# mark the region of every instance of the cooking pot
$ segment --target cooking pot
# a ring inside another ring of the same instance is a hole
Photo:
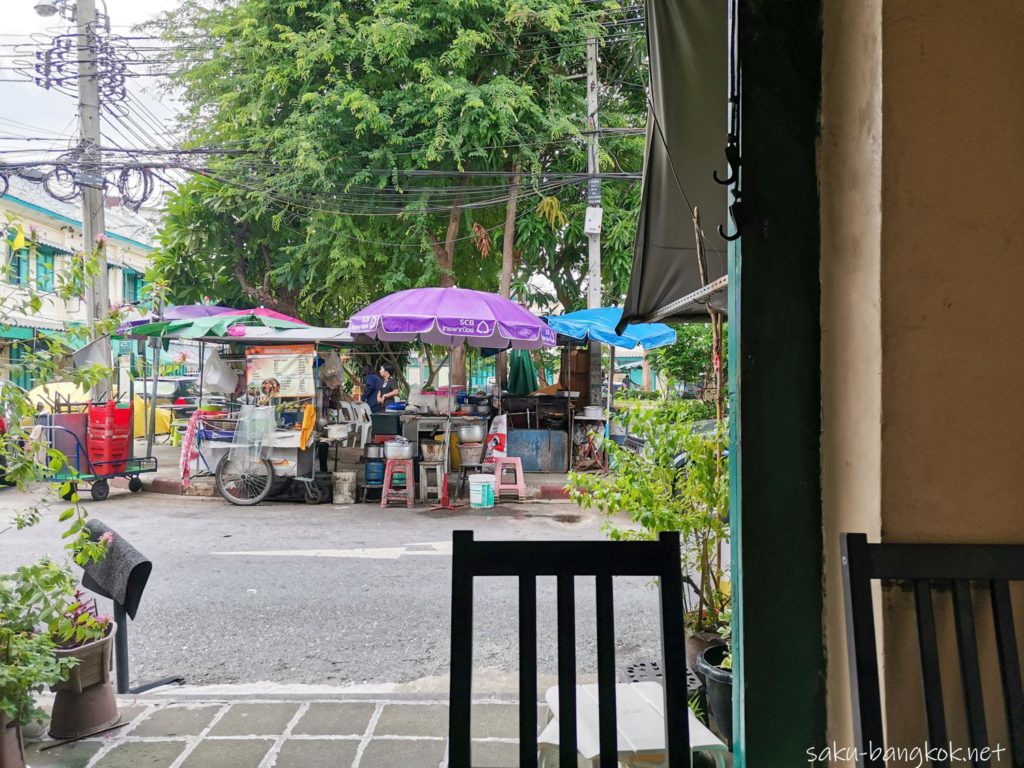
[[[378,443],[367,443],[364,447],[364,458],[368,460],[381,459],[384,455],[384,449],[382,444]]]
[[[483,441],[486,437],[486,427],[482,424],[472,424],[468,425],[460,425],[457,430],[460,443],[478,443]]]
[[[406,440],[400,439],[384,442],[384,456],[388,459],[409,459],[413,457],[413,444]]]

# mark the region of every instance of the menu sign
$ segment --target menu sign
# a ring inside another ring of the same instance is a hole
[[[260,394],[270,398],[295,398],[312,397],[315,393],[314,371],[315,353],[314,346],[303,346],[281,347],[254,347],[248,350],[246,358],[246,374],[248,384],[255,386]]]

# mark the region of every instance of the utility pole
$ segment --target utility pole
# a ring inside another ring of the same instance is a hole
[[[601,184],[599,176],[598,92],[599,86],[597,75],[598,41],[596,37],[589,37],[587,43],[587,127],[589,132],[587,201],[588,205],[584,230],[588,237],[588,281],[587,302],[588,310],[601,307]],[[589,404],[602,405],[601,388],[602,380],[601,343],[591,341],[589,347]],[[613,372],[610,372],[608,385],[611,393]]]
[[[76,181],[82,190],[83,251],[87,256],[94,251],[97,255],[97,272],[90,276],[86,274],[85,295],[87,327],[94,342],[98,337],[97,322],[106,317],[109,309],[107,262],[103,246],[98,247],[100,238],[105,238],[105,198],[101,146],[101,109],[97,55],[98,48],[97,33],[98,19],[95,0],[77,0],[75,12],[77,35],[80,146],[82,151],[81,172]],[[108,377],[93,389],[92,398],[97,399],[112,394]],[[108,340],[100,342],[106,364],[110,364],[110,344]]]

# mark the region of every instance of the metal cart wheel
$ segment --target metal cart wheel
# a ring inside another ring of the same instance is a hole
[[[304,493],[305,503],[314,505],[318,504],[322,501],[323,495],[321,488],[315,482],[307,483],[305,485],[305,495]]]
[[[108,498],[110,489],[108,481],[105,479],[97,479],[92,483],[90,493],[94,501],[102,501]]]
[[[240,457],[233,458],[227,453],[218,464],[215,477],[217,490],[224,499],[233,504],[243,506],[255,505],[264,500],[270,493],[274,477],[273,468],[269,460],[263,458],[251,459]]]
[[[137,493],[141,491],[143,487],[143,484],[141,480],[138,476],[134,476],[129,479],[128,489],[133,493]]]

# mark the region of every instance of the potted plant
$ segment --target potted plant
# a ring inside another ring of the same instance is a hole
[[[44,720],[47,714],[36,704],[35,695],[49,685],[57,684],[66,678],[75,661],[55,655],[55,640],[41,625],[47,615],[54,615],[55,606],[60,604],[63,598],[73,595],[70,573],[44,558],[32,565],[21,567],[11,574],[0,575],[0,768],[21,768],[24,764],[21,733],[21,725]]]
[[[54,654],[57,659],[71,663],[68,676],[51,687],[56,692],[49,731],[52,737],[59,739],[76,739],[108,729],[118,721],[119,714],[111,678],[115,624],[110,617],[98,614],[95,599],[87,599],[80,590],[75,590],[74,600],[52,625],[51,632],[56,644]]]
[[[723,624],[719,631],[721,637],[725,642],[709,648],[702,652],[697,661],[698,668],[703,674],[706,680],[708,707],[721,736],[731,747],[732,739],[732,654],[731,608],[723,613]]]

